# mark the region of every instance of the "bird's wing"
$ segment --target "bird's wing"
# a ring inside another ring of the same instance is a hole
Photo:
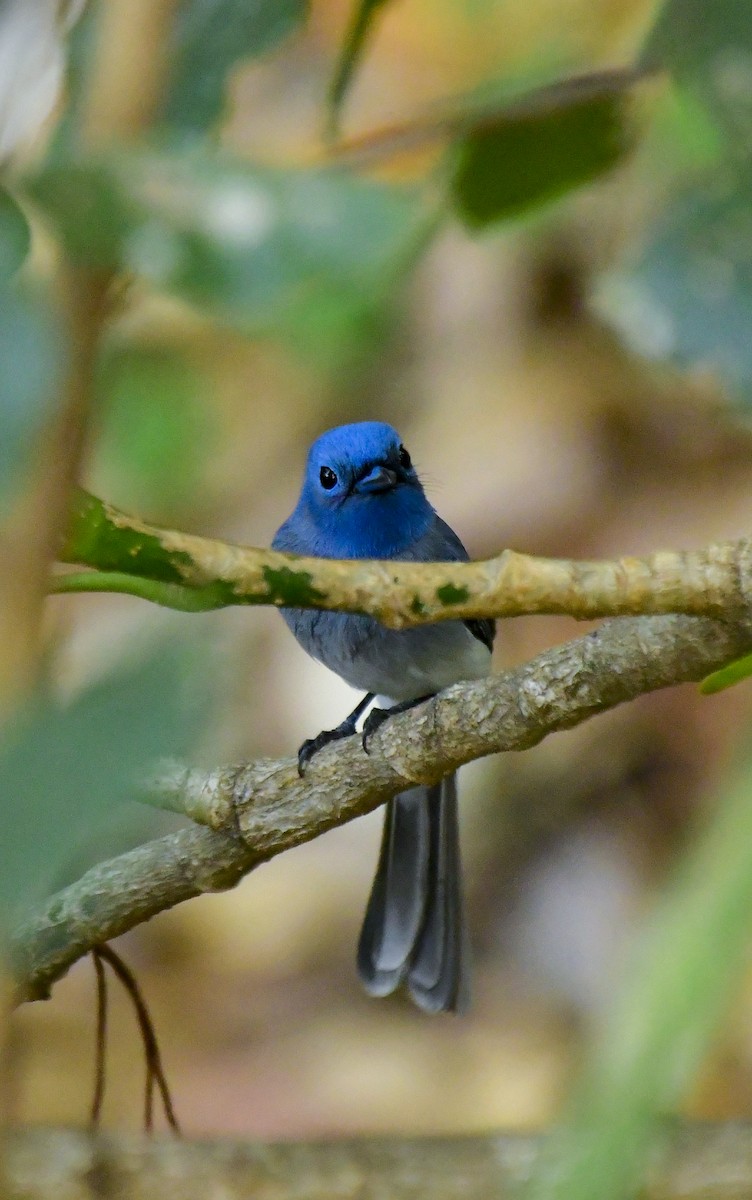
[[[459,537],[443,519],[436,515],[434,521],[415,548],[416,552],[409,557],[425,562],[455,561],[464,562],[469,560],[469,556]],[[492,619],[469,619],[464,622],[469,631],[491,651],[496,632],[495,623]]]

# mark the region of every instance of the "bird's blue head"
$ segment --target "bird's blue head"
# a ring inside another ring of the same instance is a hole
[[[434,515],[410,458],[396,431],[387,423],[363,422],[338,427],[324,433],[313,443],[308,456],[304,482],[295,516],[305,518],[310,532],[315,536],[318,548],[312,552],[334,557],[396,557],[426,531]]]

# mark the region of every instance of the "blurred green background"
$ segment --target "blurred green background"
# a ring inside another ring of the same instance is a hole
[[[478,558],[507,547],[561,557],[610,557],[742,536],[752,527],[752,219],[749,196],[752,137],[752,11],[744,2],[685,0],[408,0],[379,7],[343,106],[345,148],[325,149],[326,98],[353,14],[345,0],[265,4],[92,0],[69,36],[66,94],[43,130],[13,153],[0,220],[0,263],[7,279],[0,315],[0,501],[10,506],[30,468],[65,371],[65,292],[53,287],[62,252],[79,269],[128,281],[100,334],[83,485],[148,521],[263,546],[294,504],[308,442],[325,427],[354,419],[387,419],[399,428],[435,505]],[[707,699],[689,685],[641,699],[523,754],[477,763],[462,772],[464,850],[477,988],[469,1017],[428,1019],[400,999],[372,1002],[358,989],[354,948],[376,858],[381,814],[341,828],[260,868],[234,892],[194,900],[119,941],[152,1006],[178,1111],[188,1132],[280,1138],[387,1129],[408,1132],[538,1127],[556,1117],[588,1033],[606,1012],[628,945],[699,816],[709,811],[749,731],[749,684]],[[143,665],[107,686],[121,722],[115,747],[91,724],[33,726],[33,755],[69,779],[50,817],[42,767],[25,794],[10,890],[74,876],[81,865],[175,825],[174,820],[124,805],[106,785],[107,771],[130,772],[152,753],[192,744],[194,760],[208,764],[292,753],[303,739],[338,722],[353,704],[348,689],[303,655],[274,611],[245,609],[195,616],[167,612],[131,598],[51,597],[46,618],[47,687],[100,713],[85,689],[135,650]],[[82,1122],[92,1089],[94,973],[83,961],[55,989],[51,1003],[26,1005],[15,1020],[20,1121]],[[748,976],[686,1104],[687,1113],[720,1119],[752,1112],[752,975]],[[115,991],[107,1124],[137,1126],[142,1071],[127,1005]],[[497,667],[512,665],[580,631],[565,617],[506,620],[498,637]],[[638,63],[669,68],[638,81],[607,74],[583,93],[566,84],[510,121],[493,116],[538,83]],[[68,805],[95,834],[56,846]],[[178,643],[179,676],[149,668],[163,640]],[[29,857],[40,827],[49,827],[49,862]],[[162,54],[146,48],[162,11]],[[151,87],[149,122],[131,117]],[[190,719],[166,701],[189,693]],[[5,782],[25,774],[6,757]]]

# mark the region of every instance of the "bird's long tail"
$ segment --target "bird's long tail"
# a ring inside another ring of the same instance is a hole
[[[404,982],[416,1004],[427,1012],[464,1011],[469,1001],[468,972],[468,944],[464,920],[458,826],[456,779],[454,774],[433,787],[416,787],[397,796],[387,805],[380,856],[358,946],[358,971],[366,990],[373,996],[387,996]]]

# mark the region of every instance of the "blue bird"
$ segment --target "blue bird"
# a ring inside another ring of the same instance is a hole
[[[414,787],[388,802],[379,860],[358,945],[358,973],[371,996],[386,996],[404,984],[417,1005],[428,1012],[464,1011],[468,1002],[468,950],[463,911],[455,776],[432,787]],[[321,435],[311,446],[298,504],[272,540],[274,549],[330,558],[374,558],[419,561],[465,561],[469,558],[458,536],[433,510],[398,433],[386,423],[364,422],[337,427]],[[312,755],[329,742],[355,733],[357,721],[374,699],[378,703],[363,725],[363,745],[385,717],[409,708],[456,681],[482,677],[489,672],[495,625],[490,620],[447,621],[405,630],[389,630],[369,616],[313,610],[282,609],[282,615],[304,650],[366,695],[340,726],[303,743],[298,758],[301,775]]]

